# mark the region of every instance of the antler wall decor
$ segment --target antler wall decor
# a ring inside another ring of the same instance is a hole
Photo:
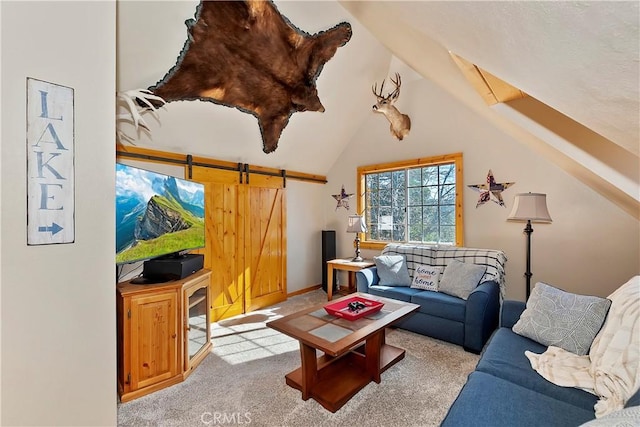
[[[391,78],[392,83],[395,85],[395,89],[384,97],[383,93],[385,80],[382,82],[379,94],[377,91],[377,82],[372,88],[372,90],[377,99],[377,103],[372,107],[374,112],[383,113],[390,123],[390,132],[396,139],[401,140],[410,133],[411,123],[409,116],[402,113],[393,105],[400,95],[401,79],[399,72],[395,74],[396,79]]]
[[[116,114],[116,139],[119,143],[126,141],[132,144],[137,138],[132,137],[125,133],[121,127],[123,123],[127,123],[133,126],[136,132],[142,130],[150,134],[150,129],[142,116],[146,112],[150,112],[157,119],[157,110],[166,103],[162,98],[153,94],[149,90],[143,89],[134,89],[116,93],[116,106],[123,109],[125,111]]]

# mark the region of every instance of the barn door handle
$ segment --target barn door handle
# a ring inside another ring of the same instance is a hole
[[[191,180],[193,175],[192,171],[193,163],[193,158],[191,154],[188,154],[186,158],[188,170],[188,179],[190,179]]]

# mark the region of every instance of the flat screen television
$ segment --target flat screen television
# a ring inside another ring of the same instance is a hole
[[[205,247],[205,224],[204,185],[199,183],[119,163],[116,164],[116,265],[148,260],[160,257],[182,255],[193,249]]]

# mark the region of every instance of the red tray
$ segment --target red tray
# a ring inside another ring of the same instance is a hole
[[[356,296],[329,304],[324,307],[329,314],[349,320],[355,320],[378,311],[383,307],[384,303]],[[355,301],[365,304],[365,308],[355,311],[350,310],[348,306],[350,302],[357,302]]]

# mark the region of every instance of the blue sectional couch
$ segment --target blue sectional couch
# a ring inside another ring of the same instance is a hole
[[[501,297],[504,293],[504,281],[506,257],[502,251],[459,247],[399,244],[388,244],[382,251],[382,255],[403,255],[406,259],[409,274],[412,279],[416,267],[423,265],[445,267],[453,260],[486,266],[486,271],[479,284],[466,300],[440,292],[417,289],[406,286],[380,286],[377,268],[373,267],[357,272],[357,291],[418,304],[420,308],[411,316],[397,324],[398,327],[463,346],[465,350],[478,354],[498,325],[499,310]]]
[[[469,375],[467,382],[450,408],[447,415],[442,423],[443,427],[479,426],[496,427],[504,426],[533,427],[564,427],[577,426],[595,419],[594,406],[597,400],[597,396],[576,388],[558,386],[546,380],[534,370],[524,352],[528,350],[539,354],[544,352],[547,347],[513,332],[511,328],[517,321],[525,308],[525,303],[516,301],[503,301],[500,327],[490,339],[474,372]],[[640,406],[640,391],[637,391],[627,403],[626,408]]]

